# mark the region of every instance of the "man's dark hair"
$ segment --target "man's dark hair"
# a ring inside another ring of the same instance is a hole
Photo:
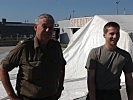
[[[118,23],[114,22],[109,22],[104,26],[103,30],[104,34],[108,32],[108,28],[111,27],[118,28],[116,29],[120,30],[120,27]]]

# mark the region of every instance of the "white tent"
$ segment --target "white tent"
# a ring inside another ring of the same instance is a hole
[[[133,39],[129,38],[133,36],[133,15],[95,15],[92,20],[88,22],[88,23],[76,32],[71,39],[69,43],[67,48],[64,51],[64,56],[67,62],[66,69],[66,74],[65,78],[68,79],[74,79],[83,78],[87,76],[86,70],[85,67],[88,56],[89,53],[91,49],[98,46],[103,45],[105,40],[104,41],[103,34],[103,27],[106,23],[110,21],[114,21],[120,24],[121,29],[120,30],[120,39],[118,42],[118,47],[124,49],[130,53],[133,59]],[[124,81],[124,79],[121,80]]]

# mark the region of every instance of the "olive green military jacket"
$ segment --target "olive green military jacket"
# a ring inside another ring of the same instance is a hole
[[[60,44],[58,43],[60,42],[51,39],[48,43],[44,49],[42,49],[39,45],[39,43],[36,37],[23,41],[21,41],[14,49],[10,51],[6,58],[2,60],[1,64],[3,67],[5,69],[9,71],[16,67],[19,67],[17,78],[16,88],[18,93],[19,93],[26,96],[36,98],[40,98],[50,96],[56,93],[58,88],[58,84],[60,73],[62,69],[62,65],[65,64],[65,60],[64,60]]]

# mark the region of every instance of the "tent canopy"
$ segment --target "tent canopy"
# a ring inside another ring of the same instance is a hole
[[[66,69],[66,74],[65,78],[68,79],[74,79],[86,77],[87,75],[85,67],[88,56],[89,53],[91,49],[102,45],[104,44],[105,40],[103,36],[103,28],[106,23],[110,21],[112,21],[116,22],[120,24],[120,38],[118,42],[118,47],[119,47],[127,51],[131,54],[131,55],[133,59],[133,45],[131,37],[133,32],[133,27],[132,29],[133,23],[133,15],[96,15],[85,25],[74,34],[69,43],[67,48],[64,51],[64,58],[65,58],[67,62]]]

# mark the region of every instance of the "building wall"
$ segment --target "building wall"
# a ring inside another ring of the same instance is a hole
[[[81,27],[85,25],[86,23],[92,19],[92,17],[83,17],[79,18],[71,18],[70,21],[70,26],[73,27]]]
[[[59,41],[62,43],[68,43],[70,39],[72,36],[72,31],[73,30],[66,28],[70,26],[70,20],[64,20],[56,22],[59,24],[60,32],[60,36]]]
[[[92,17],[82,17],[80,18],[72,18],[69,20],[63,20],[56,22],[59,24],[60,32],[60,38],[59,39],[61,43],[69,43],[69,41],[73,35],[75,31],[76,30],[80,29],[80,28],[86,24],[86,23],[92,19]]]

